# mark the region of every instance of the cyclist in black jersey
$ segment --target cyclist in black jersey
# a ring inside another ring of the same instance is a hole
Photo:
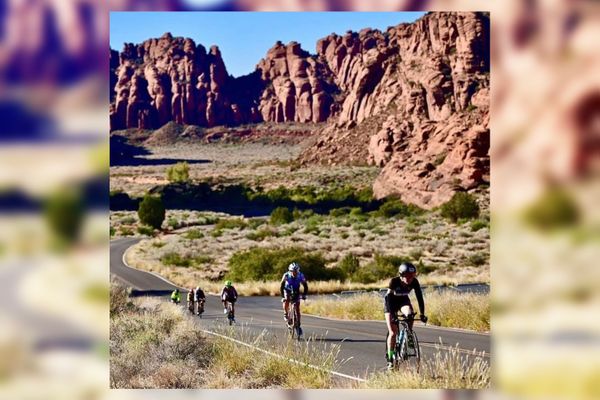
[[[388,330],[388,334],[386,346],[386,358],[388,362],[388,368],[393,367],[392,358],[394,345],[398,331],[398,326],[394,321],[397,316],[398,311],[407,316],[414,313],[412,305],[409,296],[410,292],[414,289],[419,308],[421,321],[426,322],[425,307],[422,293],[420,285],[415,276],[417,271],[414,265],[408,262],[399,265],[399,276],[392,278],[389,283],[387,292],[384,298],[384,314]],[[412,321],[409,321],[409,325],[412,330]]]

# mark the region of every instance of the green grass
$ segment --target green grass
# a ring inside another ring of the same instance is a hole
[[[204,234],[199,230],[197,229],[193,229],[188,231],[184,234],[185,239],[186,238],[191,240],[204,238]]]

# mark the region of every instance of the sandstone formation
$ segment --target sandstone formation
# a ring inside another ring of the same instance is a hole
[[[368,28],[342,35],[332,34],[318,41],[314,56],[302,49],[298,43],[276,43],[258,63],[253,74],[237,78],[229,75],[218,48],[213,45],[209,50],[189,39],[166,35],[136,45],[127,43],[120,53],[111,52],[111,130],[131,128],[157,128],[172,120],[178,124],[208,127],[263,122],[325,123],[313,143],[300,157],[300,163],[353,164],[369,164],[381,167],[382,171],[374,186],[375,196],[399,195],[403,200],[427,207],[436,206],[449,199],[456,190],[468,190],[489,181],[489,101],[490,35],[489,16],[484,13],[429,13],[414,23],[390,27],[384,32]]]

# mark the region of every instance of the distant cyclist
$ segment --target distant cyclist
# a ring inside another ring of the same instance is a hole
[[[194,298],[195,292],[193,288],[190,288],[187,294],[187,300],[188,310],[193,314],[194,312],[195,300]]]
[[[181,296],[179,290],[180,289],[176,289],[172,292],[171,297],[171,302],[176,303],[174,304],[179,304],[181,300]]]
[[[284,314],[284,320],[289,323],[289,310],[290,302],[293,301],[299,303],[300,301],[300,285],[303,285],[303,290],[302,299],[305,300],[308,292],[308,286],[305,278],[300,269],[300,264],[293,262],[288,266],[288,271],[283,275],[280,286],[280,291],[282,299]],[[298,324],[300,327],[300,307],[298,303]],[[299,327],[299,336],[302,336],[302,329]]]
[[[235,310],[234,306],[238,296],[237,292],[235,288],[232,284],[233,281],[227,280],[222,290],[221,295],[221,299],[224,309],[224,314],[228,314],[227,306],[227,302],[231,303],[232,310],[232,314],[235,315]]]
[[[197,310],[196,314],[199,315],[203,313],[204,311],[204,306],[206,297],[204,291],[199,287],[201,286],[197,286],[194,291],[194,300],[197,306]]]
[[[393,368],[393,350],[398,332],[398,326],[394,321],[399,310],[405,317],[414,313],[412,305],[409,296],[410,292],[414,289],[419,307],[421,321],[426,322],[425,307],[421,288],[419,283],[415,276],[417,272],[416,267],[412,264],[407,262],[399,265],[399,276],[392,278],[389,283],[387,292],[384,298],[384,314],[388,330],[388,334],[386,346],[386,356],[388,369]],[[412,330],[412,321],[409,321],[409,326]]]

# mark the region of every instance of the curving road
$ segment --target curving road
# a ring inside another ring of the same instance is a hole
[[[370,372],[382,370],[385,366],[385,343],[386,327],[384,321],[346,321],[303,315],[302,322],[305,337],[311,337],[315,340],[310,345],[327,348],[334,344],[339,346],[337,372],[357,377],[364,377]],[[285,340],[287,333],[283,319],[283,314],[279,299],[274,297],[241,297],[237,302],[236,317],[238,324],[258,334],[265,330],[277,340]],[[483,334],[467,331],[414,324],[420,341],[424,360],[431,356],[440,348],[444,351],[450,347],[457,346],[465,355],[474,350],[485,353],[484,357],[489,362],[491,342],[489,334]],[[167,295],[175,286],[156,275],[131,268],[123,264],[123,256],[127,248],[141,240],[135,237],[111,241],[110,266],[111,274],[133,288],[149,294]],[[224,317],[218,296],[208,296],[204,317],[197,320],[202,328],[210,330],[223,324]]]

